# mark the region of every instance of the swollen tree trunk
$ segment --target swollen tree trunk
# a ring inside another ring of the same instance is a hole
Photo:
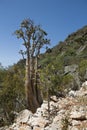
[[[47,36],[47,33],[39,26],[34,25],[33,21],[30,18],[29,20],[25,20],[22,22],[20,27],[19,30],[16,30],[15,33],[17,36],[17,38],[21,38],[23,40],[23,44],[26,50],[26,54],[25,52],[27,58],[26,61],[26,65],[25,82],[25,90],[26,98],[27,108],[33,112],[35,112],[37,108],[41,105],[42,101],[42,100],[39,88],[37,86],[37,75],[38,77],[37,71],[37,67],[38,63],[37,62],[38,61],[36,58],[36,70],[35,69],[35,64],[33,64],[34,59],[35,57],[37,58],[40,52],[40,49],[45,45],[51,43],[49,42],[51,41],[44,37]],[[21,53],[23,53],[22,50]],[[35,74],[35,70],[36,72]],[[35,82],[34,80],[35,78]]]
[[[27,108],[33,112],[33,113],[37,111],[36,110],[39,106],[39,104],[35,96],[34,95],[31,83],[30,72],[30,61],[29,57],[27,57],[26,62],[26,69],[25,82],[25,90],[26,98]]]

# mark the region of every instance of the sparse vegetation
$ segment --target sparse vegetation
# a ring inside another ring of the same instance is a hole
[[[67,116],[63,119],[62,120],[62,130],[68,130],[69,122],[69,117]]]
[[[49,91],[51,96],[57,93],[58,92],[64,92],[65,94],[65,90],[67,90],[71,88],[71,82],[75,83],[74,82],[75,78],[72,73],[78,73],[80,82],[86,81],[85,80],[84,76],[85,76],[87,69],[87,26],[85,26],[85,27],[70,35],[67,38],[64,42],[60,42],[59,44],[52,48],[51,49],[50,53],[39,54],[38,64],[37,68],[38,67],[36,71],[34,69],[34,72],[38,72],[38,80],[37,85],[42,91],[43,96],[46,100],[47,96],[47,92]],[[23,60],[21,60],[16,64],[5,69],[0,63],[0,112],[3,116],[5,120],[4,119],[4,123],[2,121],[2,124],[6,124],[10,123],[14,118],[11,114],[12,111],[17,111],[17,112],[25,108],[26,107],[25,102],[24,84],[25,80],[25,59],[23,56]],[[71,65],[74,64],[78,65],[78,69],[77,69],[73,72],[69,72],[65,73],[65,66],[67,66]],[[63,119],[64,127],[63,129],[66,130],[68,122],[67,118]],[[86,99],[84,98],[79,99],[79,100],[81,103],[82,104],[86,103]],[[36,58],[34,54],[33,56],[34,60]]]

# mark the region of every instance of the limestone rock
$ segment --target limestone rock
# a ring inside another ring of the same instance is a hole
[[[82,85],[83,88],[87,89],[87,81],[85,81]]]
[[[75,97],[76,96],[76,92],[72,90],[69,92],[69,96]]]
[[[86,100],[87,90],[84,89],[84,84],[83,86],[80,90],[76,91],[70,91],[70,93],[64,97],[59,98],[55,96],[51,97],[54,99],[50,101],[50,117],[49,119],[48,108],[48,102],[46,101],[44,101],[40,108],[38,108],[35,114],[32,114],[32,112],[26,109],[20,112],[15,120],[15,121],[11,126],[7,127],[0,128],[0,130],[61,130],[66,127],[67,130],[86,130],[87,128],[87,104]]]
[[[32,116],[32,112],[26,109],[22,111],[18,114],[18,115],[15,121],[18,123],[26,123]]]
[[[48,123],[49,122],[42,117],[35,117],[37,118],[33,117],[29,120],[29,122],[28,123],[33,127],[37,126],[41,128],[44,128]]]
[[[80,105],[78,109],[78,105],[77,107],[75,106],[71,112],[70,114],[71,116],[69,117],[75,120],[79,120],[82,121],[82,120],[86,120],[86,114],[87,116],[86,108],[85,108],[81,106]]]

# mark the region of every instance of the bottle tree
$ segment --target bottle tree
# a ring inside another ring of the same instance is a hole
[[[22,39],[23,43],[24,48],[25,46],[26,61],[26,65],[25,69],[26,67],[25,76],[25,88],[26,100],[27,108],[33,112],[35,112],[38,107],[42,104],[42,99],[40,91],[37,85],[37,78],[38,74],[36,73],[38,73],[37,68],[38,70],[38,60],[40,53],[41,48],[45,45],[49,44],[50,42],[51,41],[46,38],[47,34],[40,26],[41,25],[35,25],[33,21],[30,19],[26,19],[21,22],[20,27],[19,29],[15,31],[15,33],[17,37],[18,38]]]

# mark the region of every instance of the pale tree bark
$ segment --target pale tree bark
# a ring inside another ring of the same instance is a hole
[[[32,20],[28,19],[30,20],[25,20],[21,23],[21,27],[18,31],[17,29],[15,33],[17,36],[17,38],[21,38],[22,39],[24,43],[22,44],[25,46],[26,52],[26,64],[25,81],[25,90],[26,98],[27,108],[33,112],[35,112],[37,108],[41,105],[42,101],[41,92],[40,94],[40,89],[38,87],[38,81],[37,83],[38,79],[38,56],[40,52],[41,46],[42,48],[45,44],[49,44],[49,40],[48,40],[44,37],[48,34],[45,31],[40,28],[40,26],[35,26]]]
[[[34,113],[39,106],[39,105],[34,94],[33,89],[31,85],[30,72],[30,70],[29,59],[26,59],[26,70],[25,83],[25,90],[26,98],[27,108],[33,112]]]
[[[34,94],[39,104],[41,105],[43,101],[42,98],[40,88],[38,87],[39,85],[39,81],[40,77],[39,79],[38,68],[38,61],[36,56],[35,61],[35,67],[34,80],[34,87],[33,85],[34,89]]]

